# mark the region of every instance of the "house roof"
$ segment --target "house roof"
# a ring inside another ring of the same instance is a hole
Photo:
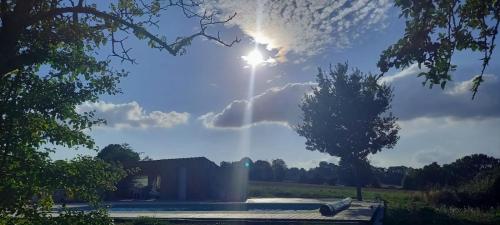
[[[218,167],[218,165],[213,162],[205,157],[191,157],[187,158],[178,158],[164,159],[145,161],[140,161],[135,165],[146,164],[172,164],[178,164],[176,165],[183,164],[188,164],[197,163],[195,164],[204,163],[212,165],[210,166],[214,166]]]

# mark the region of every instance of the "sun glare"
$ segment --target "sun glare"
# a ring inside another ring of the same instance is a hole
[[[258,49],[254,49],[245,56],[242,56],[242,59],[247,62],[247,64],[253,67],[266,63],[266,60],[264,60],[264,57]]]

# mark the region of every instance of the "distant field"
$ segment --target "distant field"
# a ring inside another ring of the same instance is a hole
[[[349,197],[356,198],[356,190],[354,187],[334,186],[321,185],[292,183],[272,182],[250,182],[249,191],[249,197],[289,197],[312,198],[342,198]],[[381,199],[395,203],[402,201],[406,202],[416,194],[420,195],[419,192],[394,189],[370,188],[363,188],[363,197],[370,200]]]
[[[493,209],[486,211],[482,211],[475,209],[460,209],[454,208],[434,206],[426,202],[426,194],[418,191],[410,191],[395,189],[369,188],[363,188],[363,197],[368,200],[381,199],[387,202],[387,208],[384,220],[384,225],[394,225],[398,224],[405,225],[463,225],[467,224],[476,225],[500,225],[500,209]],[[355,197],[355,187],[349,187],[317,185],[289,183],[267,182],[250,182],[249,191],[249,197],[290,197],[313,198],[336,198]]]

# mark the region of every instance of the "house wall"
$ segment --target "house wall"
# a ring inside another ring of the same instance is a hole
[[[205,158],[193,158],[189,159],[176,159],[148,161],[143,161],[133,165],[141,169],[141,174],[150,177],[160,176],[160,181],[159,196],[161,200],[176,201],[242,201],[246,200],[246,196],[248,180],[248,171],[243,168],[221,168],[212,162]]]

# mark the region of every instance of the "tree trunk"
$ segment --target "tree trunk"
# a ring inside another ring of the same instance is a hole
[[[353,166],[354,167],[355,173],[354,173],[356,177],[356,194],[358,202],[363,200],[362,195],[362,190],[361,192],[362,186],[361,175],[359,167],[356,162]]]
[[[357,178],[358,180],[356,190],[357,195],[357,199],[358,201],[362,201],[363,199],[362,200],[361,183],[359,177]]]

